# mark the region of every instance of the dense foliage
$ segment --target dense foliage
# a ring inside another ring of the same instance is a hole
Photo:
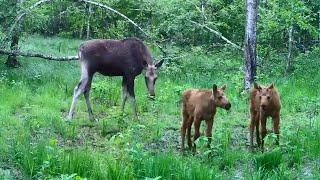
[[[169,42],[181,45],[206,45],[206,47],[225,43],[217,36],[191,23],[190,20],[205,24],[211,28],[218,31],[230,40],[241,45],[243,40],[244,32],[245,10],[245,0],[239,0],[166,0],[162,1],[150,0],[140,0],[136,1],[126,0],[100,0],[99,2],[113,8],[131,19],[151,35],[154,40],[169,43]],[[105,9],[80,1],[56,0],[51,0],[32,10],[23,22],[23,32],[30,34],[55,35],[66,37],[81,38],[85,38],[89,29],[89,38],[119,38],[131,36],[137,36],[143,38],[147,37],[125,19],[114,13]],[[291,25],[295,26],[295,32],[294,34],[297,38],[297,45],[302,51],[313,46],[317,38],[318,18],[319,5],[317,7],[318,0],[303,1],[299,0],[262,0],[259,5],[258,32],[258,43],[263,55],[266,49],[271,50],[278,50],[282,51],[286,46],[288,39],[288,29]],[[6,0],[0,0],[1,14],[0,13],[1,30],[2,34],[15,21],[16,11],[16,7],[20,13],[38,1],[34,0],[24,1],[17,8],[14,1],[7,2]]]

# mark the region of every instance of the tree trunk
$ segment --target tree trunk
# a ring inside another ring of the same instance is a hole
[[[318,43],[320,46],[320,10],[318,13]]]
[[[92,12],[91,8],[91,4],[89,4],[88,13],[87,25],[86,34],[86,39],[89,39],[90,35],[90,21]]]
[[[11,51],[18,51],[18,47],[19,41],[20,31],[21,25],[22,24],[18,23],[15,28],[11,39],[11,43],[10,47]],[[15,68],[20,66],[20,64],[17,59],[17,56],[15,55],[9,55],[6,62],[5,63],[8,67]],[[24,1],[22,0],[17,0],[16,3],[16,11],[17,17],[19,12],[20,4]]]
[[[292,38],[294,38],[293,34],[294,30],[294,26],[292,24],[289,28],[288,33],[288,38],[289,36],[288,43],[288,53],[286,67],[285,74],[287,75],[291,73],[293,69],[292,64],[292,54],[294,39]]]
[[[257,0],[247,0],[246,3],[247,12],[246,19],[245,37],[244,41],[245,51],[244,49],[245,64],[245,68],[244,87],[244,91],[248,91],[250,87],[250,84],[254,82],[256,74],[256,31],[257,11]]]
[[[17,59],[17,56],[15,55],[9,55],[6,62],[5,63],[8,67],[15,68],[20,66],[20,64]],[[13,37],[12,35],[11,43],[10,47],[11,51],[16,51],[18,50],[19,36],[18,32],[14,32]]]

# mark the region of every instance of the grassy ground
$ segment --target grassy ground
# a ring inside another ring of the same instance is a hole
[[[262,153],[258,151],[248,152],[248,109],[247,96],[241,92],[243,74],[240,68],[242,64],[241,54],[228,51],[206,53],[200,48],[182,50],[186,57],[162,68],[156,86],[156,101],[148,101],[142,75],[136,79],[136,89],[139,119],[132,118],[130,105],[127,105],[124,116],[119,109],[121,79],[95,75],[91,97],[94,113],[100,122],[89,122],[83,96],[78,103],[74,120],[70,124],[64,121],[71,102],[73,89],[79,79],[80,71],[78,62],[53,62],[32,58],[19,58],[23,67],[16,69],[7,69],[3,63],[6,57],[0,55],[0,179],[79,179],[83,178],[94,179],[318,179],[320,175],[320,117],[319,113],[320,105],[320,74],[319,49],[295,58],[295,73],[287,77],[282,76],[283,61],[281,56],[274,56],[259,71],[258,81],[262,83],[275,83],[280,93],[283,107],[281,113],[281,135],[280,146],[274,146],[274,135],[270,132],[266,139],[266,152]],[[198,142],[198,151],[194,156],[190,153],[183,155],[179,154],[180,100],[180,93],[188,87],[203,88],[210,88],[214,82],[219,85],[228,84],[227,95],[232,104],[232,111],[228,113],[221,109],[217,114],[214,126],[212,148],[205,148],[206,139],[202,137]],[[56,38],[31,37],[22,42],[21,50],[35,50],[57,55],[75,55],[78,44],[82,41]],[[271,129],[271,121],[269,120],[267,129]]]

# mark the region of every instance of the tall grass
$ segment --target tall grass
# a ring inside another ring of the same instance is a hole
[[[247,96],[242,93],[242,72],[239,68],[242,64],[241,54],[228,51],[206,53],[196,48],[186,52],[187,58],[169,63],[159,71],[159,79],[156,84],[156,101],[147,100],[145,83],[142,76],[137,77],[135,90],[139,113],[139,119],[132,118],[131,105],[127,103],[124,115],[119,111],[121,78],[108,78],[98,75],[94,77],[91,95],[93,110],[100,122],[88,122],[84,99],[81,97],[78,102],[74,121],[70,123],[64,121],[70,104],[74,87],[79,79],[80,73],[78,62],[54,62],[32,58],[19,58],[23,67],[16,69],[9,69],[0,63],[0,178],[47,179],[53,178],[60,179],[84,178],[96,179],[222,179],[242,178],[249,179],[270,179],[315,178],[319,176],[320,137],[319,128],[320,97],[318,92],[320,75],[318,58],[319,50],[297,57],[294,63],[296,68],[295,73],[287,77],[280,76],[283,69],[277,64],[278,60],[270,61],[269,68],[259,71],[258,82],[267,84],[274,81],[280,93],[282,105],[281,116],[281,132],[280,147],[275,146],[273,133],[267,136],[265,153],[257,152],[252,153],[247,150],[248,132],[248,107]],[[213,83],[220,85],[227,84],[226,93],[233,106],[230,113],[220,109],[215,117],[213,137],[211,148],[205,148],[206,139],[202,137],[197,143],[198,151],[194,156],[188,153],[184,156],[179,153],[180,100],[182,92],[188,88],[211,88]],[[58,38],[46,38],[34,36],[24,40],[21,46],[22,50],[40,50],[44,53],[59,55],[75,55],[77,47],[81,41]],[[6,57],[0,55],[0,62],[4,62]]]

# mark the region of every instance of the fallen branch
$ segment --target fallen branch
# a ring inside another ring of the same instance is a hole
[[[36,57],[45,59],[55,61],[67,61],[78,60],[78,56],[73,56],[59,57],[48,55],[43,54],[39,53],[28,52],[12,51],[11,51],[0,49],[0,54],[13,56],[17,56],[32,57]]]
[[[234,47],[234,48],[238,49],[242,51],[243,51],[245,50],[238,45],[232,42],[225,37],[219,32],[208,27],[207,25],[201,24],[197,22],[190,20],[189,20],[190,22],[199,26],[208,30],[213,33],[219,37],[227,43]]]

